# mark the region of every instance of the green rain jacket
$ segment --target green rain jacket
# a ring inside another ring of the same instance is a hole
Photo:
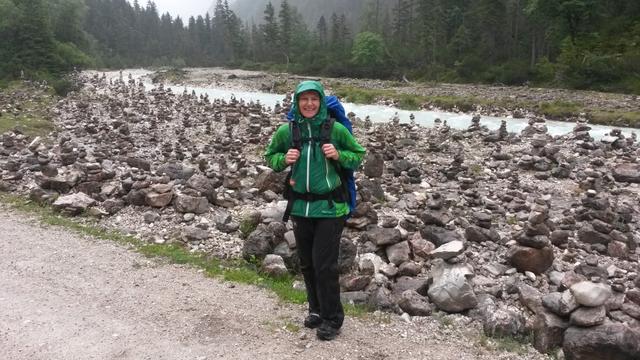
[[[323,86],[318,81],[303,81],[297,86],[293,100],[294,108],[294,121],[298,121],[303,144],[301,154],[297,162],[293,164],[291,182],[294,192],[305,193],[326,194],[341,186],[341,180],[333,161],[326,158],[319,142],[310,139],[319,138],[322,124],[328,117],[328,113]],[[345,127],[336,121],[332,127],[331,142],[337,150],[339,154],[338,162],[341,167],[354,170],[358,168],[365,154],[365,150]],[[349,207],[347,203],[335,202],[333,208],[326,199],[308,202],[299,199],[294,202],[291,215],[296,216],[314,218],[331,218],[344,216],[349,213]],[[264,154],[269,166],[275,171],[279,172],[285,170],[288,166],[285,161],[285,156],[292,143],[289,124],[283,124],[276,131]],[[310,90],[318,92],[321,100],[320,108],[317,114],[312,118],[303,118],[297,106],[298,98],[301,93]]]

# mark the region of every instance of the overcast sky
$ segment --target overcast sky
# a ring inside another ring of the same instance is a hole
[[[165,12],[169,12],[174,19],[178,14],[182,19],[185,24],[186,24],[189,17],[192,16],[197,17],[197,15],[205,15],[209,8],[216,0],[153,0],[157,7],[160,15],[164,14]],[[144,7],[147,3],[147,0],[138,0],[139,4]],[[128,1],[133,2],[133,0]]]

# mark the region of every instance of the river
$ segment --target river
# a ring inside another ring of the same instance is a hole
[[[445,122],[454,129],[466,129],[470,125],[473,114],[423,110],[417,111],[410,111],[382,105],[366,105],[344,102],[345,111],[355,113],[357,117],[363,119],[368,115],[373,122],[388,122],[397,114],[401,123],[409,123],[411,114],[414,115],[416,123],[426,127],[433,127],[437,118]],[[242,99],[246,102],[258,102],[264,106],[272,108],[283,100],[286,95],[260,92],[252,92],[215,88],[191,86],[187,85],[171,85],[173,93],[180,94],[185,90],[190,93],[194,90],[197,95],[207,94],[211,100],[218,99],[230,100],[234,97],[238,100]],[[528,125],[528,120],[505,117],[481,116],[481,124],[492,130],[498,129],[502,120],[507,120],[507,131],[518,133]],[[131,75],[135,80],[142,78],[147,91],[157,86],[151,83],[149,76],[153,71],[138,69],[127,69],[122,72],[125,80]],[[546,124],[550,135],[563,135],[571,132],[575,125],[571,122],[555,121],[548,120]],[[596,139],[600,139],[614,127],[599,125],[589,125],[592,129],[589,134]],[[630,136],[632,132],[640,129],[618,127],[626,136]],[[119,71],[106,72],[107,78],[116,79],[120,76]]]

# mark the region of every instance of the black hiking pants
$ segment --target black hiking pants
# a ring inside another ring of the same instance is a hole
[[[344,319],[344,313],[340,298],[340,292],[338,263],[340,240],[345,221],[345,217],[335,218],[308,218],[293,216],[293,220],[297,251],[300,260],[301,270],[304,278],[309,306],[309,312],[319,314],[322,319],[337,330],[342,326]]]

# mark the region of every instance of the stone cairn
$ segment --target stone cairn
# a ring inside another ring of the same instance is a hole
[[[524,230],[515,234],[514,238],[516,243],[511,248],[508,255],[509,262],[520,272],[530,272],[534,274],[542,274],[552,266],[554,258],[554,254],[549,237],[551,224],[549,220],[549,205],[543,198],[537,198],[524,227]]]
[[[635,252],[636,243],[633,241],[633,237],[628,224],[631,220],[632,209],[628,205],[621,204],[613,208],[608,198],[599,195],[593,190],[589,190],[581,201],[581,205],[576,212],[576,220],[582,222],[577,234],[577,237],[579,241],[578,245],[585,248],[585,250],[593,250],[620,259],[628,259],[632,252]],[[638,255],[634,255],[636,261]]]

